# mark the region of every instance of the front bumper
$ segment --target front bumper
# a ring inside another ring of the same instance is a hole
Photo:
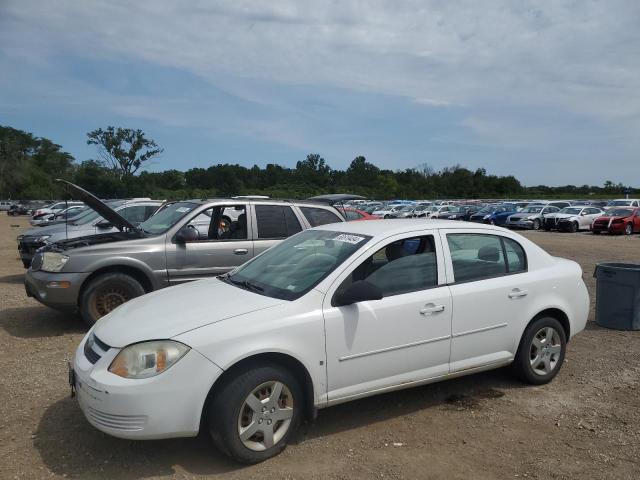
[[[533,229],[534,227],[534,221],[532,220],[519,220],[515,221],[509,221],[505,222],[505,226],[508,227],[512,228]]]
[[[28,296],[34,298],[43,304],[49,307],[65,311],[76,311],[77,309],[79,292],[82,284],[91,273],[55,273],[40,271],[34,271],[30,268],[26,273],[24,283],[26,292]],[[69,282],[69,287],[65,288],[52,287],[50,282]]]
[[[74,357],[73,366],[76,381],[75,387],[80,408],[91,425],[103,432],[116,437],[128,439],[153,439],[194,436],[198,434],[205,400],[214,382],[222,374],[222,370],[202,355],[193,349],[166,371],[154,377],[143,379],[125,379],[109,372],[108,368],[120,349],[111,347],[94,365],[84,355],[84,345],[91,332],[88,333],[77,349]]]
[[[625,226],[624,222],[618,223],[611,223],[609,226],[608,222],[604,224],[596,223],[592,224],[592,231],[601,232],[607,232],[613,234],[623,234]]]

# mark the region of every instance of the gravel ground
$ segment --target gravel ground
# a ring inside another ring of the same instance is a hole
[[[640,478],[640,332],[622,332],[598,328],[593,322],[593,311],[587,329],[570,342],[564,367],[554,382],[537,388],[517,383],[504,369],[361,400],[321,411],[315,424],[305,426],[283,455],[259,465],[242,468],[219,455],[205,436],[192,439],[136,442],[113,439],[92,428],[84,419],[74,400],[69,397],[66,364],[86,329],[78,318],[51,310],[26,297],[22,284],[24,271],[17,257],[15,236],[28,225],[26,218],[0,217],[0,479],[57,477],[126,479],[143,478],[330,478],[579,478],[583,479]],[[595,301],[593,269],[598,260],[640,261],[640,238],[534,232],[525,234],[552,254],[579,261],[592,297]]]

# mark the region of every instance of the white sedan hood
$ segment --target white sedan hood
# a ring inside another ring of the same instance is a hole
[[[102,341],[110,346],[120,348],[133,343],[149,340],[172,338],[182,333],[206,325],[279,305],[286,301],[257,294],[228,284],[216,278],[213,278],[162,289],[127,302],[97,322],[93,332]]]

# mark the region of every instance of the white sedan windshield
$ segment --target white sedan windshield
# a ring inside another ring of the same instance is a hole
[[[293,300],[305,294],[361,247],[366,244],[371,237],[366,235],[318,230],[307,230],[291,237],[257,257],[228,275],[221,277],[222,280],[240,287],[264,295],[287,300]]]

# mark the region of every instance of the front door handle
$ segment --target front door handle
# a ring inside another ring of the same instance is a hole
[[[529,293],[525,290],[522,290],[518,288],[514,288],[508,295],[509,298],[513,299],[523,297],[524,297]]]
[[[441,312],[445,310],[445,305],[436,305],[432,303],[430,303],[423,306],[425,307],[418,312],[422,315],[429,315],[433,313],[437,313]]]
[[[239,255],[244,255],[248,253],[248,249],[244,248],[238,248],[233,251],[234,254]]]

